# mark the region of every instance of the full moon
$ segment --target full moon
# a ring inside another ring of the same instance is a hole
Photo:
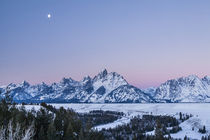
[[[49,14],[47,16],[49,20],[51,18],[51,14]]]

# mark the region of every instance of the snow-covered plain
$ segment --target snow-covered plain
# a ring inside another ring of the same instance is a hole
[[[185,113],[194,115],[190,119],[180,124],[181,128],[182,126],[182,131],[179,132],[175,134],[171,134],[172,137],[177,138],[181,138],[183,139],[185,135],[191,138],[196,139],[200,139],[204,135],[209,135],[210,133],[210,103],[160,103],[156,104],[51,104],[57,108],[62,107],[67,108],[71,108],[77,112],[83,113],[88,112],[92,110],[107,110],[123,112],[126,114],[122,118],[112,123],[101,125],[94,128],[100,130],[103,128],[112,128],[123,124],[128,123],[133,116],[146,114],[161,115],[168,115],[178,117],[179,112]],[[207,132],[206,134],[199,134],[198,129],[203,127],[205,124]],[[30,109],[33,107],[38,110],[39,106],[33,105],[28,105],[27,104],[26,109]],[[191,129],[194,127],[194,130]]]

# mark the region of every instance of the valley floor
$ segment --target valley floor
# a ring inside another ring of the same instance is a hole
[[[185,135],[191,138],[196,139],[201,139],[202,136],[209,135],[210,133],[210,103],[159,103],[157,104],[51,104],[57,108],[58,108],[62,106],[65,108],[71,108],[77,112],[83,113],[88,112],[92,110],[104,110],[104,111],[108,110],[113,111],[124,112],[125,114],[122,118],[112,123],[107,124],[98,126],[93,129],[97,129],[100,130],[103,128],[112,128],[125,123],[128,123],[133,116],[141,115],[145,114],[160,115],[168,115],[173,116],[178,118],[179,116],[179,112],[190,114],[194,116],[180,124],[182,128],[182,130],[175,134],[170,134],[174,138],[181,138],[183,139]],[[206,134],[202,134],[198,132],[198,129],[203,127],[205,125],[207,132]],[[26,109],[30,109],[33,107],[38,110],[39,106],[35,105],[26,105]],[[147,132],[150,133],[154,133],[152,132]],[[194,128],[194,130],[191,129]]]

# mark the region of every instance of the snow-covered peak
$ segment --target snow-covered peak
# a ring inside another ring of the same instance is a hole
[[[101,79],[107,76],[108,73],[106,69],[103,69],[102,71],[97,74],[94,78],[95,80],[100,79]]]
[[[29,87],[30,86],[29,82],[28,82],[24,80],[24,81],[19,84],[19,86],[25,87]]]
[[[201,81],[201,80],[198,76],[194,75],[188,75],[190,76],[178,78],[174,79],[168,80],[164,83],[160,85],[161,86],[159,87],[168,85],[171,86],[179,85],[184,86],[188,85],[191,86],[195,86],[197,84],[202,84]]]
[[[96,83],[105,83],[114,84],[118,84],[123,85],[128,84],[126,80],[119,74],[115,72],[112,72],[108,73],[106,69],[105,70],[101,72],[93,78],[93,82]]]
[[[176,81],[178,81],[178,83],[187,85],[192,86],[198,86],[202,84],[202,82],[200,78],[198,76],[194,75],[188,75],[190,76],[180,78]]]
[[[104,97],[113,90],[119,87],[119,86],[126,85],[128,84],[126,80],[120,75],[118,73],[114,72],[107,73],[107,70],[105,70],[101,72],[96,76],[94,77],[93,82],[93,86],[95,91],[103,86],[103,87],[105,90],[103,97],[104,95]]]
[[[182,79],[186,81],[186,82],[197,81],[195,80],[199,81],[200,79],[198,76],[194,75],[190,75],[186,77],[182,77],[177,80],[182,80]]]
[[[156,97],[154,98],[161,100],[167,100],[171,102],[199,102],[206,99],[209,95],[209,87],[207,87],[203,81],[198,76],[194,75],[189,75],[191,76],[183,77],[176,79],[169,80],[158,87],[155,94]]]
[[[103,69],[102,69],[100,73],[102,74],[106,74],[104,75],[108,74],[108,72],[106,68],[105,68]]]
[[[85,83],[91,80],[90,76],[85,76],[82,80],[82,81],[80,82]]]
[[[202,78],[202,81],[208,84],[209,86],[210,84],[210,76],[206,76]]]
[[[64,78],[66,77],[62,78],[63,79],[59,82],[63,85],[69,85],[75,84],[79,83],[71,78]]]
[[[15,89],[16,88],[16,84],[12,83],[8,84],[10,85],[5,86],[1,86],[0,89],[0,98],[1,100],[3,96],[4,97],[5,94],[9,91],[9,92]]]
[[[210,76],[205,76],[204,79],[206,79],[210,80]]]
[[[12,83],[11,83],[7,86],[6,87],[6,88],[11,90],[12,89],[16,88],[16,84]]]
[[[203,78],[210,80],[210,76],[206,76]]]
[[[186,78],[191,80],[198,79],[200,78],[196,75],[193,74],[186,77]]]
[[[44,87],[48,87],[48,85],[44,82],[43,82],[38,86]]]
[[[109,72],[105,69],[104,68],[101,72],[96,75],[93,79],[93,81],[103,80],[107,80],[108,76],[110,79],[116,79],[114,78],[121,79],[123,81],[125,81],[127,83],[125,79],[119,74],[115,72],[113,72],[107,73]]]

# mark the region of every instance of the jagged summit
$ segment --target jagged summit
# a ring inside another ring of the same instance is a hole
[[[23,83],[22,81],[20,85],[25,86],[23,87],[27,87],[30,86],[29,82],[28,82],[24,80]]]
[[[96,80],[101,79],[107,76],[108,73],[106,69],[104,69],[98,73],[93,79],[94,80],[95,79]]]
[[[202,78],[202,81],[206,82],[209,86],[210,84],[210,76],[206,76]]]
[[[82,80],[83,82],[91,80],[91,77],[89,76],[85,76]]]
[[[66,77],[62,78],[62,81],[61,79],[60,83],[65,84],[67,84],[75,82],[76,81],[71,78],[64,78]]]
[[[102,77],[107,75],[108,73],[107,69],[105,68],[98,74],[102,76]]]

